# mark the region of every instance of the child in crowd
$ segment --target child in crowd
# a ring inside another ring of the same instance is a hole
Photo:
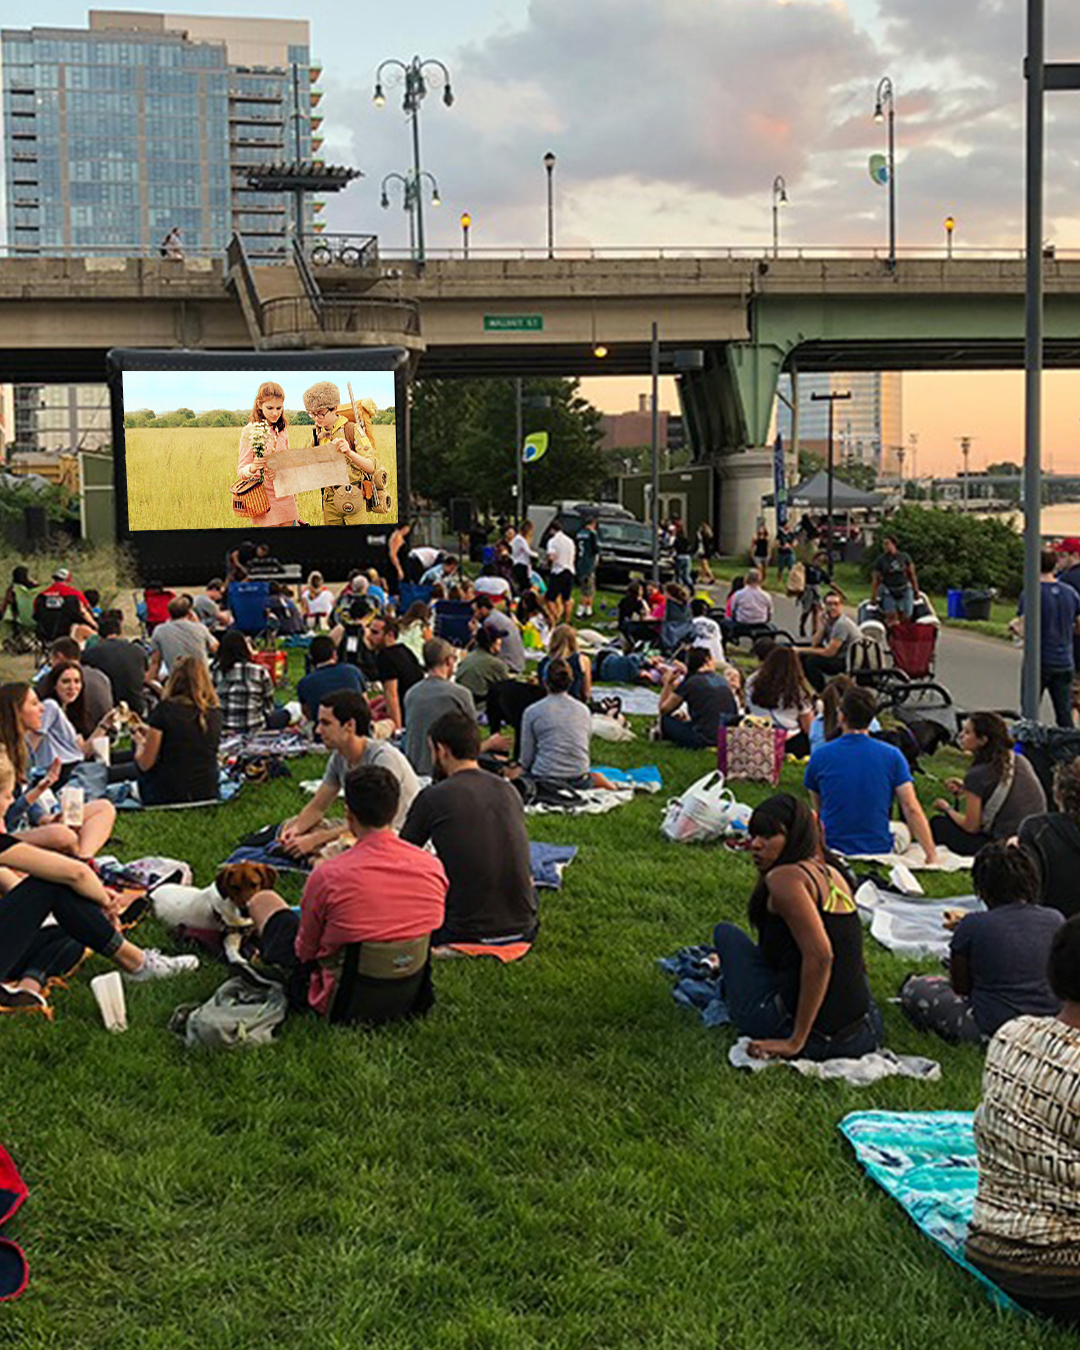
[[[274,483],[273,454],[288,449],[287,420],[284,413],[284,391],[279,384],[269,381],[261,384],[258,389],[251,418],[241,431],[239,449],[238,472],[241,477],[254,477],[261,474],[270,509],[263,515],[250,517],[251,524],[257,526],[300,525],[296,496],[277,496]]]

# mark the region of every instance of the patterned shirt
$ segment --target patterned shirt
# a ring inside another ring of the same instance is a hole
[[[226,676],[217,675],[216,686],[223,719],[224,733],[245,733],[264,729],[267,714],[274,709],[273,685],[268,670],[253,662],[244,662],[233,666]]]
[[[1003,1025],[989,1043],[983,1081],[983,1099],[975,1115],[974,1132],[978,1158],[979,1178],[971,1231],[983,1250],[992,1248],[1002,1255],[1023,1251],[1028,1261],[1080,1268],[1080,1031],[1052,1018],[1021,1016]]]

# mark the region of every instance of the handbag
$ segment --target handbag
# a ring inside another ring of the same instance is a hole
[[[232,508],[235,515],[243,515],[251,517],[259,517],[268,513],[271,506],[261,476],[259,478],[249,477],[238,479],[231,487]]]
[[[718,735],[718,769],[730,779],[745,779],[767,782],[775,786],[779,781],[786,750],[787,733],[784,729],[748,720],[734,726],[721,726]]]

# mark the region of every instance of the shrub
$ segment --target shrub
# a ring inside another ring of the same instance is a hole
[[[955,512],[905,505],[879,527],[877,534],[878,551],[869,554],[864,569],[869,575],[885,535],[894,535],[901,550],[911,554],[921,586],[925,591],[941,593],[953,588],[994,586],[1006,597],[1016,597],[1022,585],[1023,567],[1023,540],[1009,521],[996,518],[983,519]]]

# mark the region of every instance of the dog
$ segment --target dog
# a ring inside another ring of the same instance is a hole
[[[157,887],[152,894],[154,915],[170,929],[182,928],[199,932],[224,934],[223,950],[227,961],[241,961],[241,942],[254,923],[247,912],[247,905],[257,892],[273,888],[277,880],[277,870],[266,863],[239,862],[223,865],[211,886],[203,888],[167,884]]]

